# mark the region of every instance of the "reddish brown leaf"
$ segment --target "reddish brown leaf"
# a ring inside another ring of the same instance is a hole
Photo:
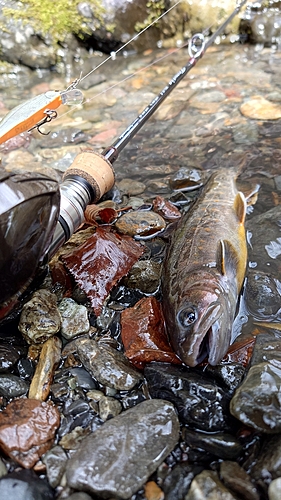
[[[125,354],[136,367],[143,368],[145,364],[154,361],[168,362],[176,364],[181,364],[181,362],[174,352],[169,344],[165,331],[163,315],[160,303],[153,297],[142,298],[134,307],[123,310],[121,314],[121,322],[122,330],[121,335],[125,350]]]
[[[172,203],[160,196],[156,196],[156,197],[153,201],[153,210],[157,213],[161,215],[164,219],[170,221],[174,221],[180,218],[181,217],[181,213]]]
[[[95,313],[98,316],[101,312],[104,300],[114,285],[124,276],[125,276],[144,251],[144,247],[129,236],[121,236],[99,226],[93,235],[84,243],[68,254],[61,257],[67,268],[73,276],[75,280],[86,294],[90,300]]]
[[[59,425],[60,419],[58,409],[52,404],[30,399],[19,398],[12,401],[0,414],[0,447],[6,454],[25,468],[31,468],[46,451],[50,449],[53,443],[55,432]]]
[[[250,337],[240,341],[238,340],[233,343],[230,347],[228,351],[222,360],[222,362],[235,362],[240,363],[246,367],[251,359],[253,350],[255,343],[255,337]]]

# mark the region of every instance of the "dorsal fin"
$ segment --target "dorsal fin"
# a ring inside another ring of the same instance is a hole
[[[239,191],[236,195],[235,197],[233,206],[236,214],[240,223],[243,224],[244,224],[246,215],[246,211],[247,205],[245,197],[243,193]]]
[[[218,271],[223,275],[227,275],[228,277],[232,277],[236,276],[238,265],[239,256],[238,256],[236,251],[232,244],[227,240],[220,240],[218,244],[217,253],[217,261],[216,263]]]

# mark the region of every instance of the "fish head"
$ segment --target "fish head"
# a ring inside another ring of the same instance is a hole
[[[192,367],[198,364],[208,357],[208,362],[212,365],[216,365],[226,353],[231,341],[232,324],[234,316],[236,303],[235,300],[231,300],[231,294],[226,292],[221,285],[214,279],[203,279],[196,284],[185,289],[184,294],[180,297],[174,312],[175,316],[173,323],[173,328],[170,334],[172,344],[177,354],[185,364]]]

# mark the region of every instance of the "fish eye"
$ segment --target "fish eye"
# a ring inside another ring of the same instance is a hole
[[[179,311],[178,316],[178,320],[183,327],[188,327],[193,324],[196,320],[197,318],[197,314],[195,310],[191,307],[187,307],[189,308],[184,308]]]

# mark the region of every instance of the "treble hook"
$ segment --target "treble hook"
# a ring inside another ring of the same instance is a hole
[[[51,120],[56,118],[57,117],[57,113],[55,110],[51,110],[47,109],[43,112],[46,114],[46,117],[39,123],[35,125],[35,126],[28,130],[29,131],[34,130],[32,129],[37,129],[38,132],[42,135],[49,135],[50,131],[46,133],[41,131],[40,128],[40,127],[46,123],[49,123]]]

